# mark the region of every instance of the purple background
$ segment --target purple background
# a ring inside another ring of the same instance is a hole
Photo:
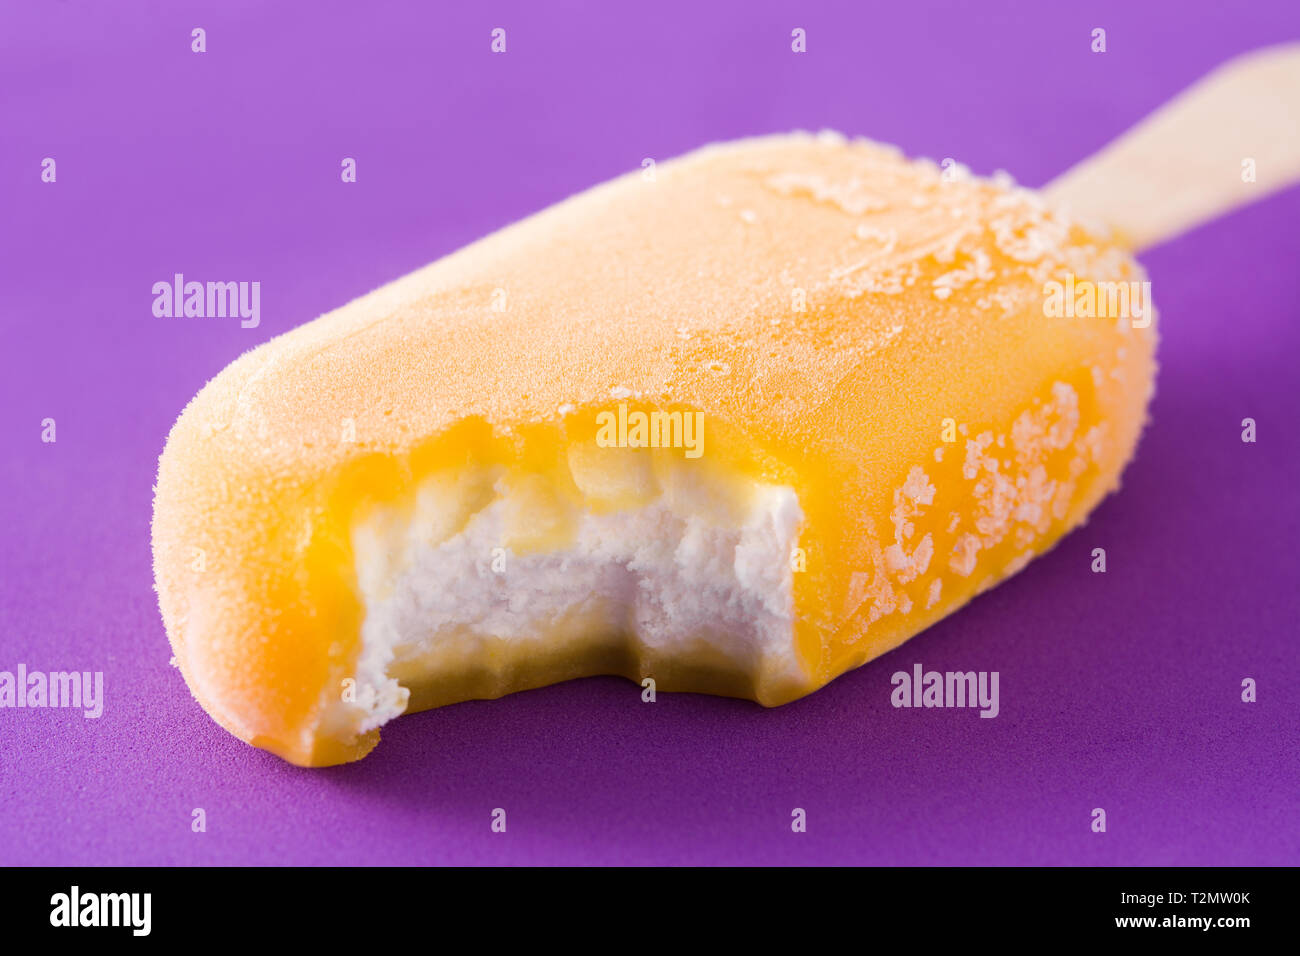
[[[438,4],[120,3],[6,3],[0,18],[0,310],[3,317],[0,668],[103,670],[108,701],[98,722],[64,710],[0,710],[0,863],[928,863],[1243,864],[1300,862],[1297,389],[1300,193],[1293,189],[1147,254],[1164,337],[1153,419],[1120,493],[1046,558],[910,643],[808,698],[772,712],[746,702],[668,693],[646,706],[633,683],[603,677],[399,719],[361,764],[304,772],[227,736],[194,703],[173,667],[152,590],[148,533],[155,462],[170,424],[193,393],[239,353],[515,219],[606,178],[713,140],[797,128],[837,128],[1038,185],[1094,150],[1230,55],[1300,35],[1296,3],[1090,3],[900,3],[655,4],[483,3],[467,13]],[[1000,671],[1002,716],[984,721],[972,711],[891,709],[889,675],[920,660],[927,668]],[[178,271],[197,279],[260,280],[263,324],[153,318],[151,284]],[[489,54],[489,30],[508,29],[509,53]],[[1108,29],[1109,53],[1089,53],[1089,30]],[[358,159],[359,183],[340,183],[341,157]],[[1091,548],[1107,548],[1109,573],[1089,573]],[[191,27],[208,29],[208,53],[190,53]],[[1091,808],[1107,808],[1109,833],[1090,833]],[[792,27],[808,30],[808,54],[789,52]],[[508,833],[489,832],[492,808],[508,809]],[[791,808],[808,810],[808,833],[790,833]],[[1259,420],[1259,443],[1239,441],[1245,416]],[[1239,701],[1244,676],[1259,681],[1258,703]],[[57,159],[58,183],[39,182],[43,157]],[[190,833],[193,807],[207,810],[208,833]],[[39,441],[44,417],[57,418],[57,444]]]

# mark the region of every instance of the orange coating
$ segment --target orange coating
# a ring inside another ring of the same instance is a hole
[[[1065,278],[1140,282],[1146,276],[1124,249],[1064,221],[1031,192],[968,177],[946,182],[933,164],[905,161],[894,149],[830,135],[794,134],[709,147],[657,167],[654,181],[633,173],[550,208],[247,353],[206,386],[181,414],[160,461],[153,533],[158,598],[177,661],[198,701],[229,731],[298,764],[322,765],[360,758],[377,742],[377,731],[356,738],[322,723],[326,704],[357,665],[363,611],[355,587],[349,528],[371,503],[408,500],[421,478],[475,458],[532,475],[573,508],[591,507],[566,474],[564,448],[589,437],[595,412],[627,403],[703,411],[708,428],[702,468],[794,487],[806,518],[799,542],[806,570],[794,575],[795,637],[808,677],[797,687],[685,679],[682,686],[783,703],[894,647],[1047,548],[1113,488],[1138,439],[1154,380],[1155,330],[1116,320],[1045,317],[1044,282]],[[592,670],[573,660],[521,684]],[[518,686],[465,687],[465,696],[496,696]],[[953,443],[941,440],[945,418],[962,429]]]

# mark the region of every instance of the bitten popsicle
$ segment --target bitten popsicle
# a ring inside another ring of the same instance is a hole
[[[230,733],[297,764],[319,766],[359,759],[377,744],[381,724],[403,713],[599,673],[654,680],[658,690],[701,691],[782,705],[893,648],[1040,556],[1115,489],[1139,439],[1155,382],[1156,327],[1145,274],[1121,234],[1083,224],[1049,196],[903,156],[891,147],[827,133],[771,136],[712,146],[604,184],[522,221],[244,354],[201,390],[173,427],[159,465],[153,530],[156,588],[175,659],[196,699]],[[1074,183],[1067,201],[1079,208],[1088,191]]]

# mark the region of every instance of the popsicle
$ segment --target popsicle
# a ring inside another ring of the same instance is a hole
[[[1295,47],[1235,63],[1044,194],[903,156],[893,148],[832,133],[778,135],[715,145],[586,191],[249,351],[205,386],[178,418],[159,463],[153,529],[156,587],[175,661],[202,707],[234,736],[303,766],[359,760],[377,744],[380,726],[401,714],[595,674],[619,674],[662,691],[700,691],[783,705],[890,650],[1040,556],[1114,490],[1138,442],[1154,387],[1156,332],[1146,275],[1131,252],[1296,178],[1295,151],[1273,124],[1300,100]],[[1178,136],[1199,135],[1232,112],[1231,168],[1182,169],[1198,201],[1170,203],[1151,159],[1178,155]],[[1249,192],[1236,176],[1237,156],[1266,155],[1267,184]],[[1271,98],[1254,113],[1238,105],[1262,84]]]

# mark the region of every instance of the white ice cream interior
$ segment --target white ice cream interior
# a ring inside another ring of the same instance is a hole
[[[722,656],[740,672],[800,676],[794,645],[792,556],[803,519],[797,495],[791,487],[754,481],[720,481],[686,462],[652,465],[649,454],[591,455],[576,447],[569,455],[570,472],[580,497],[557,496],[546,480],[494,466],[471,465],[425,478],[411,502],[374,508],[353,526],[355,571],[364,611],[355,703],[327,717],[365,732],[404,712],[409,699],[399,675],[455,674],[457,668],[489,666],[498,658],[506,668],[517,652],[579,655],[596,640],[626,641],[655,659],[701,652]]]

